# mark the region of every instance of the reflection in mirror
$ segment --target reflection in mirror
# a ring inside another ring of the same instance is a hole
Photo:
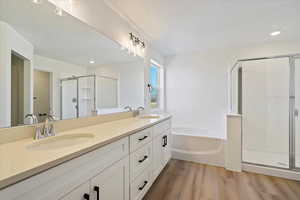
[[[0,52],[7,52],[0,55],[0,127],[8,127],[43,122],[48,116],[53,116],[57,119],[67,119],[118,112],[124,112],[126,105],[135,108],[144,105],[144,63],[142,58],[130,55],[126,52],[121,50],[120,45],[100,34],[92,28],[66,13],[59,17],[52,12],[56,7],[47,0],[38,5],[26,0],[0,0]]]

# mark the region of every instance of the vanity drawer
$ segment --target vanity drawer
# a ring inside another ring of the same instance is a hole
[[[152,165],[153,155],[153,147],[152,143],[148,143],[147,145],[141,148],[133,153],[130,154],[130,180],[132,181],[148,167],[149,167]]]
[[[141,200],[149,189],[151,187],[152,183],[152,172],[151,167],[148,167],[144,172],[144,173],[139,176],[138,177],[135,181],[131,183],[130,188],[130,200]]]
[[[130,136],[130,152],[132,152],[143,146],[144,146],[152,140],[152,128],[148,128],[141,131]]]
[[[157,137],[158,136],[167,130],[171,128],[171,120],[168,120],[161,122],[157,124],[153,127],[153,137]]]

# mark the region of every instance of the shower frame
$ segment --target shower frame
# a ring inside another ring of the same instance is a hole
[[[289,168],[283,168],[269,165],[254,163],[244,162],[242,158],[242,163],[255,165],[264,167],[268,167],[281,169],[295,171],[299,172],[300,168],[296,166],[296,162],[295,158],[296,154],[296,134],[295,119],[296,115],[295,112],[297,111],[295,107],[295,66],[295,60],[300,58],[300,53],[292,54],[272,56],[252,58],[248,58],[242,59],[237,60],[229,72],[229,100],[230,104],[229,111],[230,113],[234,113],[233,105],[234,103],[233,98],[234,100],[233,93],[233,84],[232,74],[235,69],[241,69],[243,62],[250,61],[266,60],[271,59],[288,58],[289,60],[289,115]],[[242,141],[241,152],[243,151],[243,139]],[[241,133],[242,139],[243,137],[243,127],[242,128]],[[241,116],[243,114],[238,112]]]
[[[96,92],[95,94],[96,88],[96,75],[92,74],[94,75],[75,76],[70,77],[61,79],[60,82],[60,119],[62,119],[63,114],[62,112],[63,108],[62,89],[63,91],[62,86],[64,81],[68,81],[75,80],[76,82],[77,91],[77,95],[76,100],[77,98],[76,107],[76,118],[79,118],[79,108],[80,110],[79,101],[79,79],[82,78],[93,78],[94,95],[93,100],[94,104],[93,105],[93,111],[96,111]]]

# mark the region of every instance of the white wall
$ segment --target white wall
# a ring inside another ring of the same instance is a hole
[[[98,68],[91,69],[88,71],[92,73],[94,72],[100,76],[106,76],[119,79],[119,107],[122,108],[129,105],[135,108],[140,106],[144,106],[144,64],[141,60],[136,62],[125,63],[119,64],[111,64],[99,66]]]
[[[228,71],[238,58],[256,57],[294,53],[300,53],[300,45],[295,42],[278,43],[272,42],[273,43],[263,44],[259,46],[251,46],[239,48],[212,50],[185,55],[180,55],[168,57],[165,64],[166,70],[166,87],[167,97],[166,99],[167,111],[173,114],[173,126],[185,126],[206,129],[213,134],[221,137],[226,137],[225,124],[225,117],[227,112],[228,102]]]
[[[226,56],[219,54],[218,58],[213,54],[196,54],[169,57],[167,60],[166,67],[166,93],[167,111],[173,115],[173,126],[198,128],[199,129],[205,129],[212,134],[221,138],[225,136],[225,119],[227,112],[227,92],[226,88],[227,82],[227,69]]]
[[[24,81],[25,89],[24,94],[26,94],[26,98],[24,98],[24,114],[32,113],[33,109],[33,106],[31,102],[33,98],[33,79],[32,81],[33,73],[33,54],[34,48],[32,44],[30,43],[7,24],[0,21],[0,97],[0,127],[9,127],[11,118],[11,78],[11,55],[12,51],[25,58],[26,59],[24,67],[25,71],[24,74],[25,78]]]
[[[52,95],[51,94],[52,98],[50,103],[51,109],[55,115],[56,116],[60,116],[60,79],[68,77],[71,77],[72,75],[76,76],[85,75],[87,74],[87,68],[83,66],[79,66],[74,64],[68,63],[61,61],[45,57],[38,55],[34,55],[34,69],[40,70],[42,71],[51,72],[52,78],[52,87],[51,91]]]

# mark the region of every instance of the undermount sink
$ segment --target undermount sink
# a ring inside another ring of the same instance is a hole
[[[81,144],[87,142],[95,137],[94,136],[93,134],[85,133],[78,133],[74,134],[69,134],[65,135],[57,136],[50,137],[39,140],[27,146],[28,149],[33,150],[48,150],[66,147],[69,147],[75,145]]]
[[[161,117],[158,115],[153,115],[155,114],[151,115],[148,115],[140,116],[140,118],[145,119],[157,119]]]

